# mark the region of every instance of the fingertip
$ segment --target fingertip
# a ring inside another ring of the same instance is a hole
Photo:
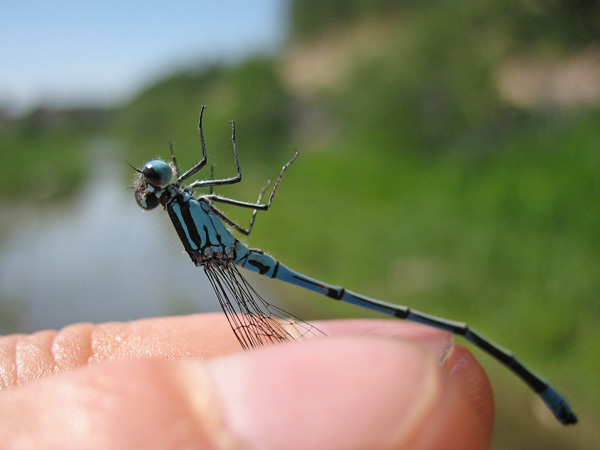
[[[470,402],[477,413],[477,418],[491,438],[495,418],[493,392],[490,382],[484,370],[469,350],[462,346],[456,346],[445,366],[449,371],[450,375],[460,384],[465,395]]]
[[[298,344],[275,346],[248,353],[211,361],[208,365],[226,425],[236,438],[259,448],[444,448],[486,448],[489,442],[485,432],[481,432],[476,409],[464,392],[459,381],[452,378],[447,370],[441,367],[435,355],[424,346],[404,341],[379,338],[347,337],[309,341]]]
[[[441,393],[434,408],[431,409],[430,414],[420,431],[416,433],[418,445],[410,446],[406,448],[485,449],[490,447],[494,419],[492,391],[488,379],[481,367],[467,349],[457,346],[442,368],[443,371]]]

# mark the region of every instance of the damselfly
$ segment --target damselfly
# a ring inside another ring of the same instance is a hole
[[[199,180],[185,186],[184,181],[199,172],[208,162],[202,124],[203,108],[202,106],[198,126],[203,159],[181,175],[174,153],[171,147],[171,164],[161,160],[150,160],[140,171],[134,187],[136,201],[142,209],[149,210],[161,205],[168,213],[186,251],[195,265],[203,268],[209,279],[227,318],[242,347],[248,349],[268,343],[298,339],[308,334],[322,334],[318,329],[288,314],[267,302],[252,288],[239,271],[237,266],[268,277],[278,279],[321,294],[330,298],[370,309],[385,314],[438,328],[462,336],[510,369],[537,393],[562,424],[575,424],[577,419],[565,399],[543,379],[524,366],[510,353],[470,328],[467,324],[432,316],[409,308],[380,301],[308,277],[292,270],[258,249],[251,249],[235,238],[230,229],[245,235],[251,234],[257,212],[269,209],[284,172],[296,158],[298,153],[282,168],[266,203],[262,203],[262,198],[271,181],[261,190],[255,203],[236,200],[214,194],[213,187],[238,183],[242,178],[235,136],[235,125],[232,120],[232,139],[237,175],[227,178]],[[236,223],[216,207],[215,202],[232,205],[252,210],[249,226],[244,228]],[[209,193],[194,198],[193,191],[202,188],[209,188]]]

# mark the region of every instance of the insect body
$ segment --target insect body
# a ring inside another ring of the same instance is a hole
[[[241,181],[241,172],[235,138],[235,126],[232,121],[232,141],[238,175],[228,178],[199,180],[185,186],[184,181],[197,173],[207,164],[207,155],[202,126],[203,106],[198,127],[203,159],[180,176],[176,159],[171,149],[172,163],[153,159],[141,169],[134,187],[136,200],[141,208],[147,210],[162,205],[169,215],[186,251],[195,265],[203,268],[209,279],[233,331],[243,348],[248,349],[267,343],[293,340],[308,334],[318,335],[322,333],[314,327],[268,303],[254,290],[237,269],[241,267],[267,277],[275,278],[324,295],[332,299],[349,303],[398,318],[420,323],[461,335],[511,370],[535,391],[563,424],[575,424],[577,419],[565,399],[544,380],[522,364],[509,352],[498,346],[465,324],[433,316],[402,306],[376,300],[330,284],[313,279],[288,268],[272,257],[259,250],[247,247],[232,234],[231,229],[246,235],[251,232],[257,212],[269,209],[284,172],[297,157],[297,153],[282,169],[266,203],[262,203],[262,197],[269,184],[262,189],[255,203],[240,201],[217,195],[212,192],[214,186],[233,184]],[[248,228],[241,227],[217,208],[214,203],[228,204],[253,210]],[[210,188],[210,193],[194,198],[193,191],[199,188]],[[286,323],[294,325],[287,328]]]

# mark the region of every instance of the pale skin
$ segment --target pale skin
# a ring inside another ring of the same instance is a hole
[[[398,321],[343,321],[315,323],[330,336],[271,346],[243,353],[221,313],[180,317],[160,318],[123,323],[76,324],[59,331],[45,331],[30,335],[11,335],[0,339],[0,440],[3,448],[130,449],[228,448],[267,449],[488,449],[494,420],[491,387],[482,369],[467,350],[458,346],[452,349],[450,336],[442,331]]]

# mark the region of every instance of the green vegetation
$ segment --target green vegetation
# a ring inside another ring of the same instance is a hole
[[[37,202],[60,198],[73,192],[84,179],[84,165],[87,161],[81,151],[83,143],[106,130],[108,112],[92,110],[57,111],[41,108],[24,118],[12,120],[0,117],[0,145],[3,150],[3,158],[4,162],[0,168],[0,198],[6,201],[14,200],[17,194],[22,199]]]
[[[7,201],[17,192],[31,201],[67,194],[84,177],[84,159],[78,152],[83,142],[97,135],[109,135],[125,141],[128,154],[121,157],[138,166],[154,155],[168,156],[168,144],[172,140],[183,167],[198,159],[199,146],[195,128],[200,105],[206,104],[205,130],[211,158],[217,161],[216,176],[230,174],[232,167],[229,120],[235,118],[245,179],[244,186],[224,187],[225,194],[252,200],[268,176],[273,176],[296,148],[302,153],[284,180],[274,209],[260,216],[249,243],[266,248],[294,268],[369,295],[468,322],[505,345],[567,392],[579,414],[600,418],[599,357],[600,271],[600,107],[544,102],[525,107],[510,102],[499,92],[497,78],[503,64],[514,56],[540,56],[556,62],[599,39],[598,2],[403,2],[400,8],[392,1],[367,2],[348,1],[324,2],[295,0],[291,5],[292,26],[289,47],[280,58],[257,57],[232,67],[218,65],[178,73],[149,87],[120,110],[105,112],[100,121],[38,125],[32,116],[0,127],[1,148],[6,149],[0,193]],[[305,317],[365,316],[366,312],[306,297],[303,291],[282,288],[282,292],[301,301],[289,308]],[[530,414],[525,401],[514,405],[525,424]],[[510,376],[499,377],[512,387],[517,384]],[[560,446],[551,433],[544,442]]]

